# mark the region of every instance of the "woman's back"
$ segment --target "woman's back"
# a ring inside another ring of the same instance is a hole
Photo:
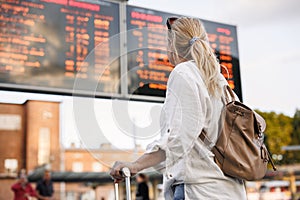
[[[154,147],[158,146],[165,149],[167,157],[166,162],[165,191],[175,185],[185,183],[185,195],[186,199],[246,199],[243,183],[238,180],[227,177],[223,173],[215,163],[213,158],[214,156],[209,146],[205,145],[198,136],[203,128],[212,142],[216,142],[221,122],[220,121],[222,110],[224,106],[220,97],[210,95],[203,81],[201,74],[194,61],[190,61],[181,63],[175,67],[170,76],[168,87],[167,97],[163,109],[163,116],[161,119],[161,130],[163,134],[162,138],[167,137],[167,140],[162,139],[157,143],[149,146],[148,153],[155,149]],[[219,79],[221,87],[228,83],[220,73]],[[167,198],[172,199],[172,190],[166,192]],[[165,145],[164,141],[168,141]]]

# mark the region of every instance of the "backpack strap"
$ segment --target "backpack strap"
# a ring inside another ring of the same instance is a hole
[[[224,85],[223,92],[224,90],[224,95],[222,95],[222,98],[221,98],[224,104],[225,105],[231,101],[235,101],[235,96],[232,90],[229,85],[225,84],[227,85]],[[204,129],[203,129],[200,134],[199,136],[201,140],[202,140],[204,144],[210,148],[212,148],[214,145],[208,137],[207,134]],[[228,94],[229,92],[229,96]]]
[[[224,103],[224,105],[228,104],[231,101],[236,101],[236,99],[234,93],[230,87],[230,86],[226,84],[223,89],[224,93],[225,94],[221,96],[223,97],[221,98]],[[212,148],[214,145],[208,137],[206,131],[203,129],[200,134],[199,136],[201,140],[202,140],[204,144],[210,148]]]
[[[230,87],[229,85],[225,85],[223,89],[224,90],[225,104],[229,103],[231,101],[236,101],[236,99],[234,93]],[[229,96],[228,94],[229,92]]]
[[[206,131],[203,129],[200,134],[199,137],[207,147],[212,148],[214,145],[207,136]]]
[[[264,144],[261,146],[261,158],[265,160],[267,162],[271,163],[272,167],[274,171],[277,171],[277,169],[268,150]]]

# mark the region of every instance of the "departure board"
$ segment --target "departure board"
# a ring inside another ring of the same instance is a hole
[[[167,53],[167,39],[166,37],[167,31],[165,23],[168,17],[179,16],[179,15],[147,9],[131,6],[127,6],[127,41],[128,57],[127,61],[128,65],[128,90],[129,94],[150,96],[159,97],[165,97],[166,88],[168,77],[173,68],[173,66],[168,62]],[[208,34],[210,44],[219,60],[220,64],[226,67],[226,70],[220,66],[220,71],[228,81],[229,84],[234,90],[242,101],[242,97],[238,49],[237,36],[236,26],[234,26],[210,21],[202,20]]]
[[[0,2],[0,88],[21,88],[22,91],[29,89],[33,91],[52,92],[72,92],[75,80],[80,81],[76,89],[89,90],[93,92],[106,93],[119,93],[119,88],[115,85],[119,83],[120,71],[119,57],[120,39],[109,39],[120,32],[119,27],[119,4],[97,0],[90,1],[68,0],[8,0]]]
[[[73,94],[93,94],[100,96],[130,98],[143,100],[162,101],[165,96],[168,77],[174,67],[169,63],[167,55],[167,30],[165,24],[167,17],[179,15],[100,0],[7,0],[0,3],[0,89],[46,93]],[[210,43],[221,64],[227,68],[219,68],[230,84],[241,100],[242,98],[236,26],[202,20],[207,31]],[[119,14],[126,6],[126,13]],[[122,35],[126,31],[126,38]],[[121,78],[127,75],[127,79]]]

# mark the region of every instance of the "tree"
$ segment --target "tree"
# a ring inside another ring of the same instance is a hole
[[[284,146],[290,145],[291,141],[291,137],[293,130],[292,122],[293,118],[290,117],[283,114],[278,114],[274,112],[261,112],[256,110],[256,112],[262,116],[265,120],[267,125],[265,132],[266,140],[266,144],[271,154],[282,155],[286,153],[280,149]],[[286,158],[280,162],[286,162]]]
[[[292,123],[293,130],[291,136],[291,141],[290,145],[300,145],[300,110],[296,110],[296,111],[293,118]],[[291,152],[286,152],[286,162],[289,163],[300,163],[300,152],[298,151],[289,151]]]
[[[295,115],[294,113],[293,124],[292,122],[293,126],[292,139],[292,143],[290,144],[296,145],[300,145],[300,110],[296,110]]]

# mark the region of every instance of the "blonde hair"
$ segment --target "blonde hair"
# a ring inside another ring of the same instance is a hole
[[[207,34],[203,25],[200,20],[196,18],[191,18],[183,17],[178,19],[172,24],[172,28],[168,35],[169,43],[169,49],[173,57],[175,65],[183,61],[190,60],[194,60],[202,75],[203,80],[207,88],[210,95],[216,96],[220,96],[221,88],[219,82],[218,74],[220,73],[220,66],[212,48],[210,47],[208,39]]]

